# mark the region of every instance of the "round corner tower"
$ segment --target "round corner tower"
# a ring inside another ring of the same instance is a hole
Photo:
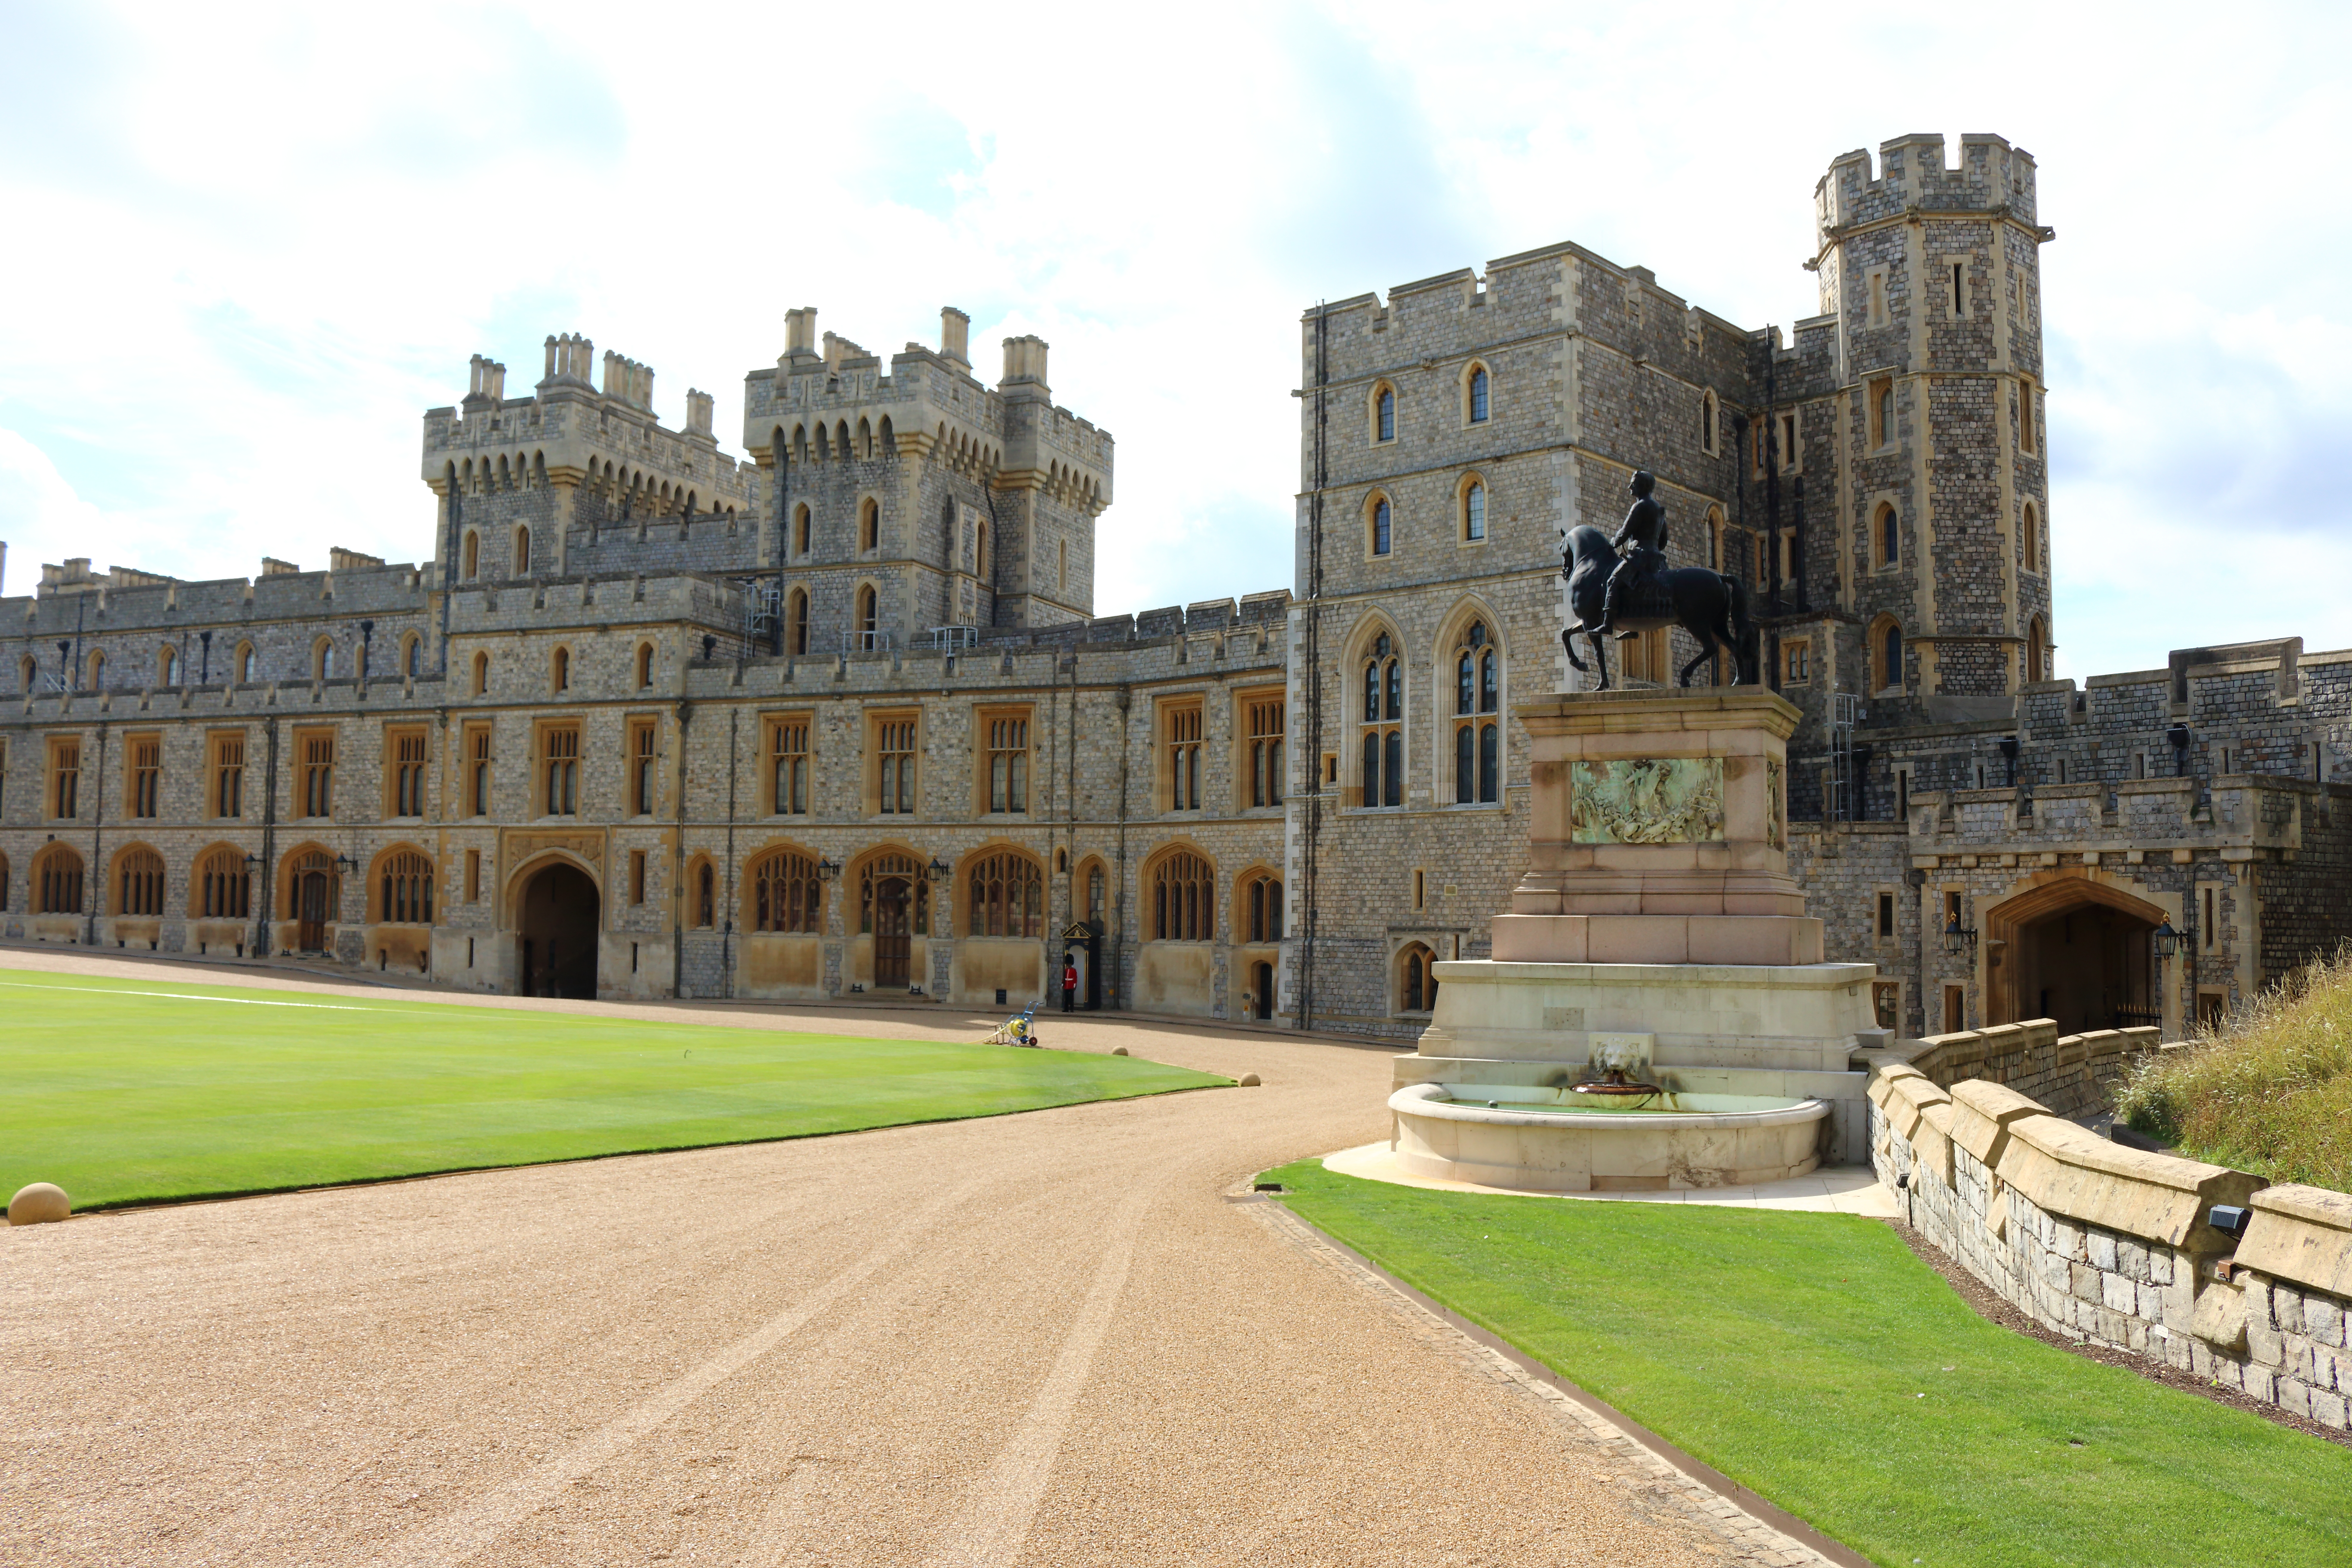
[[[1849,565],[1874,721],[1997,717],[2024,683],[2049,679],[2052,637],[2039,247],[2055,236],[2037,221],[2034,161],[1999,135],[1964,135],[1958,167],[1948,168],[1941,135],[1909,135],[1881,144],[1877,178],[1860,149],[1835,160],[1816,188],[1817,263],[1822,313],[1833,321],[1844,451],[1839,501],[1856,557]]]

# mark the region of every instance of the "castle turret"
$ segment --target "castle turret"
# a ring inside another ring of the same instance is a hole
[[[1947,168],[1943,138],[1921,133],[1883,143],[1875,179],[1864,151],[1839,157],[1816,187],[1817,268],[1822,317],[1799,326],[1800,338],[1828,329],[1827,353],[1801,357],[1812,414],[1828,412],[1830,429],[1799,434],[1796,452],[1823,457],[1836,487],[1816,484],[1810,502],[1839,521],[1817,552],[1841,616],[1860,638],[1859,658],[1840,658],[1838,687],[1870,699],[1873,721],[1998,717],[2009,712],[2021,685],[2050,678],[2051,610],[2038,248],[2055,236],[2037,222],[2033,160],[1996,135],[1964,136],[1958,166]]]

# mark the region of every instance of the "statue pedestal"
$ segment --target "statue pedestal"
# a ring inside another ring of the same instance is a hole
[[[1650,1080],[1693,1107],[1704,1100],[1723,1116],[1782,1114],[1765,1106],[1814,1105],[1817,1162],[1856,1164],[1867,1159],[1866,1075],[1850,1067],[1854,1051],[1882,1043],[1870,1009],[1871,963],[1824,963],[1822,928],[1787,870],[1785,742],[1800,716],[1795,706],[1763,688],[1580,693],[1517,707],[1533,746],[1530,868],[1492,925],[1492,959],[1438,963],[1434,1022],[1395,1070],[1398,1158],[1422,1173],[1558,1190],[1576,1185],[1576,1161],[1550,1145],[1601,1139],[1612,1123],[1654,1152],[1614,1167],[1613,1184],[1706,1186],[1742,1179],[1755,1168],[1688,1115],[1648,1125],[1642,1115],[1560,1118],[1541,1105],[1576,1106],[1572,1086],[1591,1078],[1596,1036],[1652,1036]],[[1496,1146],[1527,1149],[1526,1180],[1517,1184],[1496,1174]],[[1459,1101],[1432,1108],[1431,1085],[1463,1086]],[[1502,1146],[1473,1122],[1498,1118],[1510,1135]],[[1767,1164],[1797,1135],[1780,1129]]]

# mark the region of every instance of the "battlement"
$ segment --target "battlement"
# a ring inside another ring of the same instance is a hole
[[[545,338],[544,375],[530,397],[504,397],[504,365],[484,354],[473,355],[468,393],[457,406],[429,409],[425,415],[420,477],[439,494],[483,495],[562,487],[602,487],[614,495],[645,490],[656,497],[656,514],[740,510],[751,503],[751,468],[719,453],[713,429],[715,399],[699,390],[688,390],[683,426],[667,429],[652,411],[654,371],[643,363],[609,351],[603,355],[602,390],[589,379],[596,362],[594,344],[583,335],[568,333]]]
[[[1873,176],[1870,153],[1859,148],[1834,160],[1816,187],[1816,234],[1823,243],[1856,226],[1916,210],[1926,212],[1982,212],[2007,215],[2032,227],[2036,222],[2035,163],[2029,153],[1997,134],[1972,133],[1962,136],[1958,167],[1946,167],[1946,141],[1940,133],[1913,133],[1881,143],[1877,176]]]
[[[971,372],[968,314],[951,306],[941,309],[940,342],[936,349],[912,342],[887,360],[830,331],[818,337],[815,307],[796,308],[786,312],[786,347],[773,367],[751,371],[745,378],[743,445],[758,460],[771,464],[780,447],[799,462],[821,462],[845,456],[924,456],[937,448],[1005,479],[1031,474],[1046,486],[1066,488],[1096,511],[1109,504],[1113,438],[1085,418],[1052,403],[1048,375],[1049,344],[1034,334],[1003,339],[1003,369],[998,386],[987,388]]]
[[[37,595],[43,597],[121,590],[139,586],[159,586],[173,584],[178,580],[167,575],[123,567],[110,567],[103,574],[91,571],[90,558],[70,558],[63,563],[44,563]]]
[[[1367,292],[1307,309],[1302,313],[1303,386],[1312,383],[1318,319],[1322,325],[1327,373],[1334,385],[1478,352],[1495,343],[1565,330],[1580,331],[1644,359],[1703,353],[1711,359],[1729,351],[1733,361],[1752,331],[1661,286],[1650,268],[1620,264],[1573,242],[1562,242],[1489,260],[1482,273],[1470,266],[1395,285],[1385,295]]]

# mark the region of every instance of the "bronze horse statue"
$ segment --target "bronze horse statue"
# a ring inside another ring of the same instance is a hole
[[[1719,661],[1727,649],[1733,658],[1731,685],[1757,683],[1755,633],[1745,588],[1738,580],[1699,567],[1671,568],[1651,573],[1622,586],[1613,622],[1605,614],[1608,583],[1621,560],[1609,536],[1591,525],[1579,525],[1563,535],[1563,574],[1578,622],[1562,632],[1563,648],[1571,665],[1580,672],[1588,668],[1574,652],[1573,638],[1580,631],[1590,642],[1599,671],[1599,690],[1611,686],[1603,632],[1625,636],[1678,624],[1695,638],[1702,651],[1680,670],[1679,684],[1687,688],[1697,667],[1710,658]]]

